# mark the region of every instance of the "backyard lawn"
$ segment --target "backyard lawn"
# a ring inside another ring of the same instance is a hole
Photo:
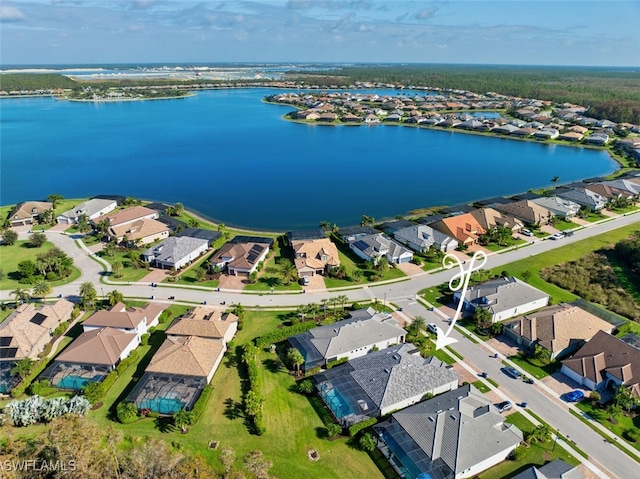
[[[18,263],[27,260],[35,261],[37,255],[46,252],[55,246],[50,242],[46,242],[39,248],[34,248],[30,246],[29,240],[21,240],[12,245],[4,245],[0,246],[0,268],[4,272],[4,276],[0,281],[0,289],[5,290],[12,290],[18,288],[29,289],[34,285],[19,283]],[[76,267],[72,266],[72,272],[70,276],[61,280],[48,282],[53,287],[58,286],[72,282],[79,278],[81,273]]]

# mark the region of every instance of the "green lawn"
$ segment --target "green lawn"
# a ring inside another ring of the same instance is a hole
[[[511,238],[506,245],[504,244],[491,243],[487,245],[483,245],[486,249],[492,252],[498,252],[510,247],[522,245],[527,244],[527,241],[522,239],[516,238]]]
[[[530,447],[525,449],[525,453],[522,458],[517,461],[507,460],[497,465],[478,475],[479,479],[502,479],[510,477],[533,465],[540,466],[555,459],[560,459],[572,465],[576,465],[580,462],[561,447],[556,445],[553,440],[551,440],[543,444],[532,443]],[[507,416],[504,421],[513,424],[521,430],[525,435],[536,427],[518,411]]]
[[[217,280],[209,280],[197,281],[196,270],[200,268],[203,264],[206,271],[208,261],[215,253],[205,255],[187,269],[182,271],[177,275],[180,279],[177,281],[170,281],[170,275],[162,281],[162,283],[173,284],[185,284],[203,287],[207,287],[213,289],[218,287],[221,281]]]
[[[589,401],[582,401],[576,404],[577,408],[586,413],[606,428],[618,436],[624,437],[624,432],[633,429],[640,430],[640,414],[638,415],[627,416],[624,412],[615,416],[615,424],[609,421],[609,416],[606,411],[597,405],[595,405]],[[627,442],[640,451],[640,443]]]
[[[553,227],[560,231],[564,231],[574,229],[579,227],[582,225],[579,225],[570,221],[562,220],[558,221],[556,221],[553,225]]]
[[[573,301],[579,297],[545,281],[540,278],[539,273],[543,268],[570,261],[574,261],[587,254],[620,241],[639,229],[638,224],[633,224],[606,233],[555,249],[549,252],[540,254],[491,270],[492,274],[501,274],[502,270],[506,270],[510,274],[551,295],[554,303]]]
[[[357,256],[341,241],[335,238],[331,238],[338,248],[340,263],[346,268],[347,276],[350,278],[344,280],[326,277],[324,278],[325,284],[328,289],[332,288],[353,286],[364,285],[371,281],[372,277],[380,273],[379,271],[367,267],[367,262]],[[381,281],[399,278],[407,276],[402,271],[396,268],[390,267],[382,276]],[[354,270],[359,270],[363,274],[359,283],[352,279]]]
[[[35,261],[37,255],[46,252],[55,246],[50,242],[46,242],[39,248],[32,248],[28,240],[21,240],[12,245],[4,245],[0,246],[0,268],[4,272],[4,276],[0,281],[0,290],[12,290],[17,288],[30,289],[33,285],[19,283],[18,263],[27,260]],[[76,267],[72,266],[72,272],[70,276],[62,280],[48,282],[53,287],[58,286],[72,282],[79,278],[81,273]]]
[[[482,393],[484,394],[492,390],[483,382],[484,381],[479,380],[472,382],[472,385]]]
[[[596,222],[604,219],[607,218],[607,217],[600,213],[591,212],[585,217],[581,219],[583,219],[589,222]]]
[[[518,355],[509,356],[509,360],[516,364],[524,370],[531,376],[537,379],[541,379],[552,374],[558,370],[561,365],[559,362],[553,361],[546,365],[538,362],[533,358],[524,359]]]
[[[145,268],[134,268],[131,260],[127,257],[128,251],[115,251],[113,256],[109,257],[104,254],[104,251],[101,251],[96,254],[98,256],[112,265],[118,261],[122,263],[123,267],[121,272],[122,276],[118,278],[114,277],[113,271],[109,277],[110,281],[125,282],[123,283],[132,282],[138,282],[150,272]],[[144,250],[141,249],[137,251],[140,253]]]

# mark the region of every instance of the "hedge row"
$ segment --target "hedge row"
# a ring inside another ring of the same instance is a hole
[[[257,351],[256,347],[251,342],[242,348],[243,350],[242,360],[246,367],[248,376],[249,388],[249,392],[253,392],[260,397],[259,378],[257,363],[255,359],[255,355]],[[253,423],[255,433],[260,436],[266,432],[266,428],[264,424],[262,409],[254,416],[250,416]]]
[[[212,385],[207,384],[203,389],[199,397],[195,403],[192,409],[192,415],[190,425],[197,423],[205,408],[210,396],[212,392]]]
[[[362,430],[374,425],[378,422],[378,418],[373,418],[357,423],[353,425],[348,428],[349,434],[352,438],[353,437],[359,432]]]
[[[10,393],[12,397],[16,398],[22,396],[33,381],[46,367],[49,361],[46,357],[35,362],[29,374],[17,385],[12,389]]]
[[[316,327],[315,321],[305,321],[289,327],[284,327],[281,329],[270,332],[254,339],[255,345],[260,348],[283,341],[291,336],[305,332]]]
[[[327,370],[339,365],[342,364],[346,363],[349,359],[348,357],[344,357],[333,361],[330,361],[326,363],[326,368]]]

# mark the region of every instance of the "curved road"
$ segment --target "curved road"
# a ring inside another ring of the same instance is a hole
[[[48,239],[74,259],[74,265],[82,271],[82,276],[73,283],[55,288],[54,294],[72,298],[77,296],[80,282],[90,281],[97,285],[101,296],[116,288],[127,297],[143,298],[170,303],[169,296],[174,296],[179,301],[198,303],[206,301],[212,304],[227,303],[241,303],[248,307],[295,307],[344,294],[352,301],[366,301],[374,298],[385,299],[400,305],[412,316],[421,315],[429,322],[441,322],[443,318],[421,306],[416,300],[417,291],[447,282],[457,270],[445,270],[435,273],[421,273],[405,280],[347,290],[337,290],[314,293],[262,294],[253,294],[228,291],[213,292],[209,289],[163,285],[155,288],[148,284],[136,283],[132,284],[111,282],[104,273],[108,266],[72,237],[60,232],[46,231]],[[451,334],[458,339],[454,349],[465,358],[465,363],[478,370],[487,372],[500,386],[502,394],[516,403],[526,399],[532,410],[588,454],[591,461],[609,477],[625,478],[639,477],[640,465],[614,446],[604,441],[602,437],[569,413],[567,405],[541,388],[510,379],[500,372],[501,362],[491,358],[483,346],[474,344],[456,331]],[[613,218],[577,231],[571,236],[556,240],[535,240],[526,246],[500,254],[491,254],[488,259],[486,269],[498,267],[625,226],[640,222],[640,213]],[[12,300],[10,291],[0,291],[0,300]],[[19,239],[27,239],[28,233],[22,232]]]

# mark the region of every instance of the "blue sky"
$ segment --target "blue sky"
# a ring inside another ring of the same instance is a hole
[[[0,6],[0,61],[1,65],[22,64],[72,64],[169,62],[186,63],[245,62],[369,62],[460,63],[620,66],[640,66],[640,1],[609,0],[605,1],[454,0],[445,2],[389,0],[258,0],[254,1],[190,0],[3,0]]]

